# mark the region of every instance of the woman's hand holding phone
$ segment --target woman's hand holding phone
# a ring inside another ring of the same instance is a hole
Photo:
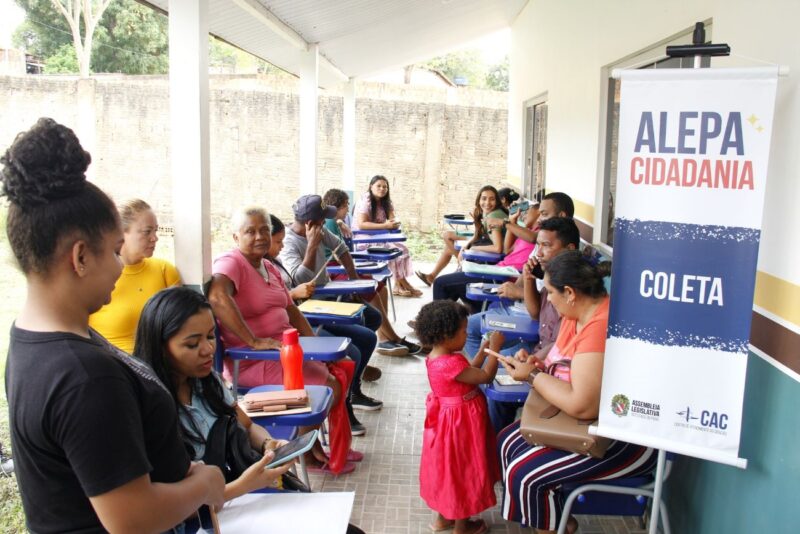
[[[261,459],[246,469],[238,479],[233,483],[240,483],[243,493],[249,493],[255,490],[268,487],[277,487],[280,477],[290,469],[294,462],[293,460],[274,468],[268,468],[269,463],[274,459],[275,453],[271,450],[267,450]]]

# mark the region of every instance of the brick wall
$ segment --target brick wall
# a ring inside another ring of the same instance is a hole
[[[449,89],[361,83],[357,85],[356,118],[356,196],[364,190],[371,175],[386,174],[399,217],[409,227],[427,230],[437,227],[443,213],[470,210],[477,190],[485,183],[500,184],[506,177],[507,112],[506,94],[465,89]],[[44,76],[0,76],[0,147],[7,147],[18,132],[27,129],[38,117],[49,116],[75,129],[94,157],[90,177],[117,200],[142,197],[155,207],[163,224],[170,224],[172,201],[169,155],[169,107],[167,78],[156,76],[102,76],[80,81],[72,77]],[[296,81],[255,76],[212,76],[210,98],[212,220],[215,229],[223,229],[228,215],[235,207],[251,203],[262,204],[286,220],[298,191],[298,89]],[[319,103],[318,156],[318,192],[342,185],[342,97],[335,90],[322,92]]]

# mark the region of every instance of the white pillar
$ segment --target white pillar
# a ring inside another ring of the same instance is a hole
[[[210,277],[211,263],[210,230],[209,127],[208,44],[208,0],[169,0],[169,72],[170,92],[171,162],[173,221],[175,232],[175,261],[184,283],[198,288]]]
[[[319,57],[317,44],[310,44],[298,69],[300,80],[299,113],[299,130],[300,134],[299,143],[299,168],[300,174],[299,195],[316,193],[317,181],[317,140],[318,118],[318,89]]]
[[[342,189],[350,192],[354,194],[355,188],[355,160],[356,138],[356,103],[355,78],[350,78],[343,88],[343,120],[342,143],[343,170],[342,183]]]

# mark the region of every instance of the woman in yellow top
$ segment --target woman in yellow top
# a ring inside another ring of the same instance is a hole
[[[132,199],[118,207],[124,234],[124,243],[119,254],[123,264],[122,273],[116,283],[109,303],[90,316],[89,325],[114,345],[129,354],[133,352],[136,329],[142,309],[149,298],[161,290],[181,283],[180,275],[175,267],[168,262],[157,258],[152,258],[158,238],[157,233],[157,219],[150,206],[144,200]]]

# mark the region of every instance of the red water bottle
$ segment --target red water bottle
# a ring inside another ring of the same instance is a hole
[[[284,331],[282,339],[282,346],[280,350],[280,360],[283,372],[283,384],[285,390],[304,389],[303,372],[303,350],[299,343],[299,335],[297,330],[292,328]]]

